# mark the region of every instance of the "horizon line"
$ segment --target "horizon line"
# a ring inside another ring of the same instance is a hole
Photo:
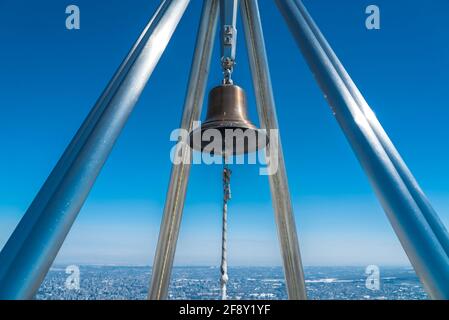
[[[145,267],[152,268],[152,265],[136,264],[110,264],[88,263],[56,263],[50,268],[57,267],[64,267],[72,265],[80,266],[103,267]],[[374,264],[367,265],[363,264],[356,264],[352,265],[304,265],[303,268],[323,268],[327,267],[340,268],[359,268],[363,267],[365,268],[371,265],[376,265]],[[283,265],[233,265],[235,266],[230,265],[229,268],[283,268]],[[218,265],[176,265],[172,268],[215,268],[219,269],[221,267]],[[409,264],[381,264],[377,267],[384,268],[414,268]]]

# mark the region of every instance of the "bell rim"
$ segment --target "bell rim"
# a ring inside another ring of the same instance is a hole
[[[225,129],[235,130],[240,129],[245,132],[249,130],[255,132],[256,136],[256,144],[252,144],[252,147],[248,147],[246,143],[243,150],[236,150],[235,145],[231,153],[227,154],[233,156],[253,153],[266,148],[269,144],[269,140],[268,135],[263,131],[265,130],[260,129],[250,122],[240,121],[227,121],[227,123],[220,123],[220,121],[211,121],[192,131],[189,136],[189,145],[191,149],[198,151],[202,153],[207,153],[212,154],[212,152],[204,152],[205,147],[209,145],[212,141],[202,141],[202,139],[196,144],[193,138],[199,131],[201,138],[205,130],[214,129],[221,131],[221,129]],[[265,136],[265,143],[261,146],[259,142],[261,136]],[[213,155],[224,155],[223,148],[222,148],[219,153]]]

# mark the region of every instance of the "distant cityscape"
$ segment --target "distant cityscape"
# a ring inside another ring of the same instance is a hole
[[[367,276],[363,267],[309,267],[305,269],[308,298],[313,299],[336,300],[422,300],[428,298],[413,269],[404,267],[390,267],[380,268],[380,283],[379,290],[372,290],[367,288],[366,283]],[[37,299],[50,300],[131,300],[146,299],[151,273],[151,267],[95,266],[79,266],[79,278],[67,285],[67,280],[71,275],[66,273],[66,266],[51,268],[37,295]],[[238,300],[272,300],[287,299],[285,283],[282,267],[230,267],[229,272],[229,278],[228,291],[229,299]],[[172,279],[169,292],[169,299],[203,300],[220,299],[219,276],[219,267],[174,267],[172,275]]]

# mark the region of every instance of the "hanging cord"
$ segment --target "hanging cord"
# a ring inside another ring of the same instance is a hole
[[[221,290],[222,300],[227,300],[227,287],[228,279],[227,256],[227,206],[228,202],[231,198],[230,180],[232,172],[226,162],[226,158],[224,156],[223,181],[223,190],[224,194],[223,201],[223,209],[222,232],[222,245],[221,268]]]

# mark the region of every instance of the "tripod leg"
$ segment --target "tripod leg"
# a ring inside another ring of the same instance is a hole
[[[435,299],[449,299],[449,259],[442,245],[427,221],[376,135],[372,128],[327,55],[296,4],[294,0],[275,0],[302,52],[335,114],[336,118],[352,147],[368,177],[400,241],[416,272],[430,296]]]
[[[370,125],[408,189],[437,237],[444,248],[447,255],[449,256],[449,233],[435,211],[410,170],[390,139],[372,110],[356,85],[327,41],[301,1],[295,0],[297,6],[303,15],[312,31],[313,31],[321,46],[328,56],[336,70],[360,108]]]
[[[98,102],[74,138],[59,162],[17,227],[0,254],[0,299],[29,299],[33,298],[50,267],[110,152],[113,146],[135,105],[153,70],[160,58],[188,4],[189,0],[168,0],[163,2]]]
[[[280,246],[282,255],[287,288],[289,299],[296,300],[303,300],[307,298],[303,271],[295,223],[289,189],[281,142],[279,137],[278,147],[278,169],[275,174],[269,176],[270,186]],[[260,121],[262,128],[268,130],[268,135],[270,129],[278,129],[276,110],[271,81],[262,28],[257,1],[255,0],[241,0],[241,6],[242,16],[248,50]],[[269,137],[270,142],[275,138]]]
[[[181,164],[173,164],[168,191],[153,265],[152,276],[148,298],[154,300],[159,300],[167,298],[171,273],[181,221],[190,169],[190,147],[186,144],[178,146],[183,150],[177,150],[176,154],[182,154],[183,160]],[[218,11],[219,5],[218,0],[213,0],[209,1],[204,1],[201,20],[196,42],[196,47],[193,59],[186,99],[181,124],[181,128],[190,132],[193,127],[193,122],[199,119],[203,102],[207,81],[213,45],[218,17]]]

